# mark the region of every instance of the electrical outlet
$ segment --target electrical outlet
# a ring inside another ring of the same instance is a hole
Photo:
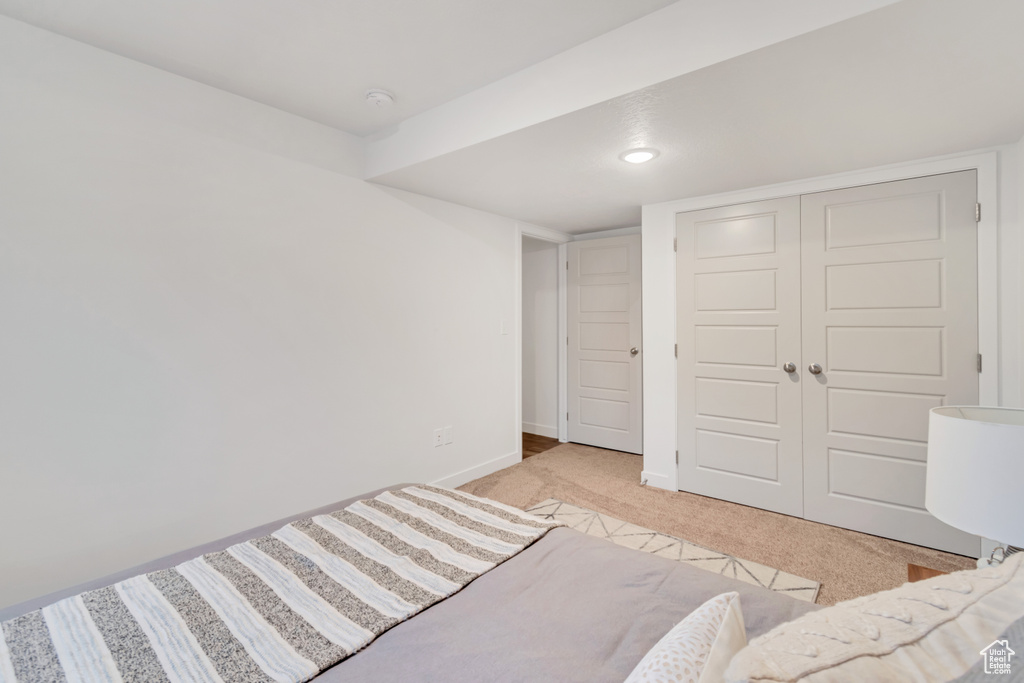
[[[436,447],[442,446],[444,442],[443,439],[443,430],[440,428],[433,430],[433,446]]]
[[[453,426],[446,426],[444,429],[444,445],[451,444],[453,441]]]

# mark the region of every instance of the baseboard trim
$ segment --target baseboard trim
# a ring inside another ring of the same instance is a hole
[[[673,491],[678,491],[677,487],[668,476],[647,471],[641,471],[641,481],[646,480],[648,486]]]
[[[450,488],[454,488],[479,478],[521,462],[521,453],[517,451],[483,463],[431,482],[432,485]]]
[[[558,431],[557,427],[541,425],[532,423],[522,422],[522,431],[526,433],[552,438],[558,438]]]

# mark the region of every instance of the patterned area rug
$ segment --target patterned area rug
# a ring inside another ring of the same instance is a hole
[[[664,557],[752,584],[788,594],[793,598],[814,603],[821,584],[754,562],[713,551],[681,539],[657,532],[584,508],[553,499],[548,499],[528,509],[531,514],[562,523],[588,535],[604,538],[619,545]]]

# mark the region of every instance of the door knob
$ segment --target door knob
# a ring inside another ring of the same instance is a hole
[[[638,348],[634,346],[630,350],[630,355],[635,357],[639,352]]]
[[[808,368],[808,369],[811,374],[818,375],[822,373],[823,367],[816,363],[812,363]]]
[[[791,362],[784,363],[783,370],[786,372],[791,374],[796,371],[796,367],[795,363]]]

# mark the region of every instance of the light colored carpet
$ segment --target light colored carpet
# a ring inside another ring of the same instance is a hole
[[[642,457],[574,444],[563,444],[513,466],[463,485],[460,489],[525,509],[551,497],[593,510],[733,556],[743,558],[822,583],[817,602],[824,605],[899,586],[906,581],[908,562],[944,571],[953,571],[975,567],[972,559],[829,526],[701,496],[639,486]]]
[[[814,603],[820,586],[818,582],[796,576],[771,567],[704,548],[684,540],[629,523],[595,511],[554,499],[546,499],[526,511],[550,520],[562,522],[571,528],[591,536],[605,539],[618,545],[653,554],[778,592],[782,592],[796,599]]]

